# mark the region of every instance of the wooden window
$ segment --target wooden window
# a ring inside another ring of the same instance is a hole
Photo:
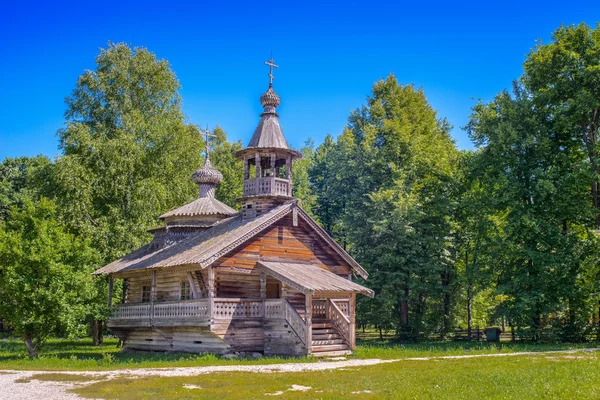
[[[187,281],[183,281],[181,282],[180,291],[180,300],[189,300],[192,298],[191,294],[191,290],[190,283]]]
[[[142,288],[142,301],[143,303],[152,301],[151,300],[151,296],[152,288],[150,285],[144,285]]]

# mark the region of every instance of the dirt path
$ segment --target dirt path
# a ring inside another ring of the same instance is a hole
[[[94,378],[111,379],[122,377],[149,377],[153,376],[174,377],[194,376],[218,372],[244,372],[265,373],[288,372],[318,371],[363,366],[367,366],[402,361],[421,361],[451,359],[463,359],[487,357],[536,356],[548,356],[588,352],[599,352],[600,348],[588,348],[584,349],[551,351],[545,352],[525,352],[447,356],[417,357],[387,360],[377,359],[358,359],[309,363],[270,364],[264,365],[233,365],[190,367],[137,369],[124,369],[108,371],[26,371],[0,370],[0,399],[20,400],[39,399],[49,400],[62,399],[79,399],[80,397],[67,391],[70,389],[89,384],[93,381],[79,382],[62,382],[31,380],[31,376],[46,374],[64,374]]]

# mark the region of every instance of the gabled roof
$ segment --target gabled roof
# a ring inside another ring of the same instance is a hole
[[[281,281],[286,283],[305,294],[317,292],[331,293],[348,292],[360,293],[373,298],[374,294],[373,290],[364,287],[347,279],[341,277],[331,272],[316,265],[310,264],[271,262],[259,261],[256,268],[263,271]]]
[[[95,275],[108,274],[159,268],[173,267],[192,264],[196,264],[204,268],[272,225],[296,209],[298,217],[306,221],[311,228],[329,244],[331,249],[341,256],[351,267],[355,273],[366,279],[369,274],[297,205],[298,200],[291,200],[258,217],[251,219],[243,219],[241,214],[237,214],[231,217],[223,219],[208,229],[191,235],[187,238],[178,242],[157,249],[156,243],[152,242],[94,272]]]
[[[191,216],[214,215],[224,215],[228,216],[236,214],[236,210],[221,202],[212,196],[199,198],[189,203],[168,212],[160,216],[159,219],[164,219],[168,217],[179,216]]]

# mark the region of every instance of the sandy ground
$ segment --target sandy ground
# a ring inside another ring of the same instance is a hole
[[[66,374],[112,379],[122,377],[177,376],[181,377],[202,375],[217,372],[246,372],[265,373],[288,372],[318,371],[353,367],[368,366],[399,361],[420,361],[448,359],[462,359],[486,357],[504,357],[533,355],[540,356],[554,356],[562,354],[568,354],[600,351],[600,348],[588,348],[585,349],[543,352],[523,352],[492,354],[483,354],[452,356],[426,357],[419,357],[388,360],[375,359],[326,361],[311,363],[270,364],[264,365],[233,365],[171,368],[125,369],[109,371],[26,371],[0,370],[0,400],[10,400],[41,399],[45,400],[68,399],[81,399],[76,395],[68,392],[68,390],[83,385],[89,384],[94,381],[78,382],[61,382],[30,380],[33,375],[53,373]]]

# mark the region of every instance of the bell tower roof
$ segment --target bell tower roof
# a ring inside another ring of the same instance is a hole
[[[273,68],[279,68],[271,57],[265,64],[270,67],[269,77],[270,79],[268,90],[260,96],[260,101],[264,111],[260,116],[261,118],[249,142],[247,147],[237,152],[237,156],[241,158],[246,154],[258,149],[273,150],[282,150],[286,153],[290,154],[293,159],[297,159],[302,158],[302,154],[296,151],[291,149],[285,137],[282,129],[279,123],[279,116],[276,110],[282,100],[273,88]]]

